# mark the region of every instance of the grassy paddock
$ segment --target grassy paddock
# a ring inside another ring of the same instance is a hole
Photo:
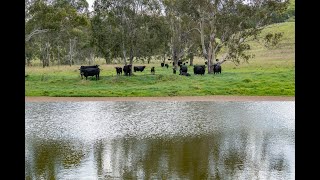
[[[122,76],[117,76],[114,66],[123,66],[121,65],[111,65],[101,64],[100,80],[96,81],[94,77],[88,77],[88,81],[80,78],[79,69],[80,65],[66,66],[54,66],[43,68],[38,66],[26,67],[25,70],[28,75],[25,79],[25,96],[54,96],[95,97],[158,96],[185,96],[228,95],[276,96],[295,96],[295,90],[294,28],[294,21],[271,26],[274,30],[285,31],[284,39],[277,48],[272,49],[268,51],[260,45],[256,43],[252,43],[252,48],[251,52],[256,54],[255,58],[248,63],[243,63],[237,66],[230,62],[227,62],[222,65],[222,74],[217,74],[193,75],[193,67],[189,66],[187,71],[192,75],[188,77],[172,73],[172,64],[167,68],[160,66],[160,60],[152,62],[155,64],[146,64],[136,63],[133,65],[146,65],[144,72],[136,72],[132,77]],[[196,56],[194,64],[204,64],[204,59]],[[151,75],[150,70],[153,65],[156,71],[155,75]]]

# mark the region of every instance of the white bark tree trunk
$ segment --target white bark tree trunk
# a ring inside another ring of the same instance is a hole
[[[69,40],[69,55],[70,67],[72,64],[72,43],[70,38]]]
[[[60,65],[60,46],[57,46],[58,50],[58,68]]]

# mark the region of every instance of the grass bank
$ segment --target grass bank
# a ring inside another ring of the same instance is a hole
[[[258,43],[251,43],[252,48],[251,52],[255,54],[255,58],[251,59],[249,63],[244,63],[237,66],[230,62],[227,62],[222,65],[222,74],[217,74],[193,75],[193,67],[188,67],[189,77],[173,74],[170,66],[169,69],[160,66],[160,61],[153,61],[155,64],[146,64],[136,63],[133,65],[146,65],[145,72],[137,72],[131,77],[116,75],[115,66],[123,66],[121,65],[111,65],[101,64],[100,80],[96,81],[95,78],[81,79],[79,74],[79,70],[80,65],[66,66],[53,66],[44,68],[34,66],[24,68],[28,75],[25,79],[25,96],[32,96],[89,97],[148,97],[153,96],[157,97],[164,96],[195,96],[218,95],[276,96],[294,96],[295,90],[294,27],[294,22],[288,22],[270,26],[266,31],[272,30],[285,32],[283,40],[277,48],[268,50]],[[194,64],[204,64],[204,58],[197,57]],[[153,65],[156,71],[155,75],[151,75],[150,70]]]

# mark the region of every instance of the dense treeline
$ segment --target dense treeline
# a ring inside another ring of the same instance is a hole
[[[285,21],[294,18],[294,1],[265,0],[261,1],[227,0],[217,0],[213,1],[201,0],[181,0],[177,1],[167,0],[95,0],[92,13],[88,9],[88,4],[86,0],[25,0],[25,36],[25,65],[31,65],[33,61],[40,61],[43,67],[54,65],[92,64],[95,57],[103,57],[106,64],[117,63],[125,64],[142,63],[149,63],[152,56],[165,61],[170,58],[174,61],[190,59],[190,65],[195,55],[204,57],[208,62],[208,72],[212,72],[210,66],[219,54],[221,62],[228,61],[239,63],[241,59],[246,61],[253,56],[246,53],[250,48],[248,42],[254,40],[263,42],[267,45],[276,45],[281,37],[281,33],[268,34],[264,37],[259,37],[261,30],[268,24]]]

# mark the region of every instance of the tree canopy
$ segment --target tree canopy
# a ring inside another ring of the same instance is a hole
[[[115,59],[122,59],[117,63],[131,64],[135,61],[144,61],[156,56],[165,59],[166,55],[175,61],[201,54],[208,63],[208,73],[212,72],[212,64],[218,55],[222,57],[220,62],[231,61],[237,64],[241,61],[248,61],[253,55],[247,53],[250,48],[249,41],[263,41],[267,47],[275,46],[281,38],[282,34],[269,33],[264,37],[259,36],[262,30],[266,25],[287,20],[294,17],[294,0],[215,0],[211,1],[205,0],[148,0],[95,0],[93,12],[89,12],[87,0],[25,0],[25,5],[26,65],[35,59],[40,59],[44,67],[49,66],[49,62],[61,64],[79,64],[90,63],[90,59],[98,56],[104,58],[107,64],[115,63]]]

